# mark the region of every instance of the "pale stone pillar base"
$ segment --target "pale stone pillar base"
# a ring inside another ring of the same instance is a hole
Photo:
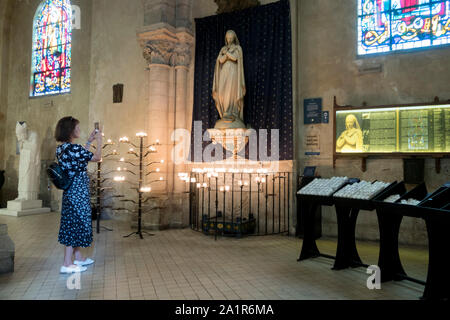
[[[19,217],[33,215],[43,214],[52,212],[50,208],[42,207],[42,200],[14,200],[9,202],[8,200],[7,209],[0,209],[0,215],[7,216]]]
[[[14,271],[14,267],[15,245],[11,239],[8,235],[7,230],[7,225],[0,225],[0,274],[9,273]]]

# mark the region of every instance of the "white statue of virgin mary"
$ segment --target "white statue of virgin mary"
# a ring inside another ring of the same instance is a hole
[[[18,122],[16,125],[16,134],[19,144],[20,152],[19,173],[18,194],[18,198],[15,200],[37,200],[39,192],[40,162],[40,149],[38,143],[38,136],[36,132],[28,130],[26,122]]]
[[[216,122],[215,129],[229,129],[246,128],[244,121],[244,97],[246,93],[246,88],[244,75],[243,56],[243,52],[236,34],[232,29],[226,32],[225,41],[226,45],[221,50],[217,59],[215,69],[212,95],[221,119]]]

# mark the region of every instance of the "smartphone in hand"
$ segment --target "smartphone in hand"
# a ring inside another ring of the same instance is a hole
[[[95,131],[96,133],[99,132],[99,122],[95,122],[94,127],[95,125]]]

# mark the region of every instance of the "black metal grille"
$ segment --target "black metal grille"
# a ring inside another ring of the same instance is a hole
[[[188,178],[189,188],[190,212],[189,224],[192,229],[207,234],[230,236],[258,235],[257,236],[289,233],[290,217],[291,210],[290,205],[292,173],[288,172],[266,173],[261,174],[255,173],[220,173],[216,176],[209,174],[192,172]]]

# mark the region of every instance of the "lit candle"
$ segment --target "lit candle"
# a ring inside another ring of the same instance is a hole
[[[266,178],[262,178],[261,181],[262,183],[266,183]]]
[[[156,141],[157,146],[158,145],[160,144],[160,140],[158,138]]]
[[[224,192],[224,187],[222,187],[224,186],[220,187],[220,192]]]
[[[160,163],[163,164],[164,162],[164,160],[161,160]]]
[[[160,172],[160,169],[158,168],[157,167],[156,172]]]
[[[112,142],[111,138],[110,140],[109,138],[107,141],[108,144],[111,144]]]
[[[151,187],[142,187],[140,190],[141,192],[146,193],[151,192],[152,188],[151,190]]]
[[[197,185],[196,185],[199,190],[201,187],[201,183],[197,183]]]
[[[130,147],[129,152],[134,152],[134,150],[135,149],[131,148]]]
[[[225,186],[225,191],[228,191],[226,192],[230,191],[230,186],[226,185],[228,186]]]
[[[125,177],[121,176],[123,177],[117,176],[119,177],[114,177],[114,181],[119,182],[125,181]]]
[[[140,132],[135,135],[138,137],[146,137],[147,135],[147,134],[143,132]]]
[[[122,158],[118,161],[123,162],[126,160],[123,158]]]
[[[240,185],[238,186],[242,186],[243,185],[243,181],[239,180],[238,184]]]
[[[203,183],[203,188],[207,188],[208,187],[207,183]]]
[[[163,181],[163,177],[160,177],[159,180],[162,181]]]
[[[196,178],[191,178],[191,183],[196,183]]]

